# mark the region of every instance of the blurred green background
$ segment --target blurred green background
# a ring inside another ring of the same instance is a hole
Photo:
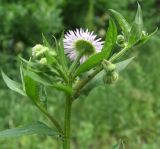
[[[83,95],[73,106],[72,129],[72,149],[109,149],[122,138],[127,149],[158,149],[160,145],[160,57],[160,30],[158,32],[149,42],[142,46],[135,48],[127,54],[127,57],[134,55],[136,56],[135,60],[126,70],[121,73],[120,78],[117,84],[109,86],[100,86],[91,91],[89,95]],[[107,10],[110,8],[114,9],[122,13],[128,21],[132,21],[136,12],[137,6],[137,0],[33,0],[0,0],[0,66],[10,77],[19,80],[19,63],[18,56],[28,57],[31,51],[30,48],[37,43],[42,43],[41,37],[42,33],[50,39],[54,46],[52,34],[59,38],[63,30],[73,29],[82,27],[90,30],[94,30],[100,37],[104,38],[108,23],[109,15]],[[41,114],[39,110],[34,107],[31,101],[15,93],[8,89],[0,77],[0,130],[11,128],[27,123],[39,120],[45,121],[49,123]],[[0,149],[61,149],[61,142],[50,137],[42,136],[28,136],[26,137],[16,138],[0,140]],[[139,0],[142,7],[144,18],[144,24],[145,28],[149,33],[156,29],[160,24],[160,0]],[[62,93],[55,91],[49,91],[49,110],[63,123],[64,101]]]

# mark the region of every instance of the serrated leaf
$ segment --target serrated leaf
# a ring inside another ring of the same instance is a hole
[[[116,42],[117,36],[117,29],[115,24],[113,20],[111,18],[109,22],[109,27],[106,35],[106,39],[103,47],[102,52],[96,54],[91,56],[92,57],[90,57],[82,64],[80,66],[76,71],[74,75],[74,77],[75,77],[81,74],[82,73],[87,71],[99,64],[103,59],[108,59],[113,48]]]
[[[20,127],[6,130],[0,131],[0,139],[12,137],[18,137],[26,135],[32,135],[34,134],[43,135],[56,136],[54,137],[58,136],[58,132],[55,131],[49,127],[45,124],[41,122],[37,122],[27,125],[25,125]]]
[[[21,84],[17,82],[12,80],[1,70],[1,72],[3,79],[8,87],[12,90],[24,96],[26,96],[25,92],[21,89],[23,88]]]
[[[118,70],[119,72],[123,70],[132,62],[135,57],[131,57],[133,58],[130,58],[126,60],[122,61],[118,63],[116,63],[117,72]]]
[[[129,24],[123,16],[118,12],[112,9],[109,9],[110,12],[111,10],[111,12],[117,21],[121,28],[123,32],[125,37],[128,37],[129,35],[130,30],[131,28]]]
[[[142,11],[140,6],[138,3],[137,15],[136,13],[135,19],[132,26],[130,33],[129,40],[128,41],[128,45],[129,47],[133,46],[136,42],[140,40],[142,36],[143,24]]]

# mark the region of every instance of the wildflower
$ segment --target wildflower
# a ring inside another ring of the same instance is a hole
[[[103,41],[102,43],[101,38],[97,39],[95,38],[97,37],[93,32],[89,32],[87,28],[87,30],[80,29],[76,29],[76,31],[70,31],[67,33],[66,34],[64,38],[64,46],[65,52],[68,56],[70,59],[74,61],[79,55],[80,54],[82,54],[80,61],[82,63],[90,56],[96,53],[101,51],[103,45]]]

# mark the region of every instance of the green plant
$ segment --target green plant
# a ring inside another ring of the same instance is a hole
[[[129,24],[121,14],[114,10],[110,10],[120,27],[122,31],[121,35],[117,35],[117,27],[112,19],[110,19],[106,37],[103,47],[102,46],[102,42],[100,40],[96,40],[92,33],[82,30],[71,31],[63,37],[63,36],[58,44],[55,38],[56,45],[56,49],[53,49],[47,41],[43,35],[43,45],[39,44],[32,48],[32,55],[29,61],[21,58],[22,63],[20,67],[21,83],[16,82],[7,77],[2,70],[2,76],[8,87],[21,95],[26,96],[30,98],[34,104],[55,126],[56,130],[52,128],[41,122],[32,123],[31,125],[26,125],[23,127],[7,130],[0,132],[0,138],[26,135],[33,134],[42,134],[54,136],[63,141],[63,149],[70,149],[70,127],[71,113],[72,103],[79,98],[84,91],[88,94],[90,90],[84,90],[87,88],[93,89],[96,86],[103,84],[103,80],[105,84],[114,83],[118,78],[118,73],[124,69],[133,59],[132,58],[119,62],[116,61],[122,56],[130,49],[134,47],[147,41],[156,31],[149,35],[143,32],[143,22],[141,9],[138,4],[138,8],[136,16],[132,26]],[[64,124],[64,128],[60,125],[58,121],[47,111],[47,96],[46,91],[47,87],[56,89],[62,91],[66,97],[65,112]],[[111,54],[116,43],[119,48],[119,52],[115,52],[112,56]],[[71,63],[66,57],[65,52],[71,60],[75,60]],[[123,40],[119,41],[119,40],[123,36]],[[64,47],[63,44],[63,39],[64,41]],[[75,37],[77,39],[74,41]],[[72,45],[73,40],[74,44]],[[116,148],[119,146],[115,146]]]

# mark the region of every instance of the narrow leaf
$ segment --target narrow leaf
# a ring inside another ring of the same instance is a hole
[[[131,57],[133,58],[130,58],[126,60],[122,61],[118,63],[116,63],[117,72],[118,70],[119,72],[126,68],[128,65],[129,64],[132,62],[135,57]]]
[[[109,27],[107,31],[106,36],[105,42],[102,50],[102,53],[105,57],[105,59],[108,59],[112,51],[117,39],[117,28],[113,20],[111,18],[109,21]]]
[[[126,38],[127,36],[128,38],[129,33],[131,28],[129,24],[123,16],[118,12],[112,9],[109,9],[117,21],[121,28]]]
[[[38,74],[34,72],[28,70],[26,71],[26,75],[27,75],[34,80],[35,80],[35,81],[47,86],[51,86],[52,85],[51,82],[52,84],[51,80],[50,80],[41,74]]]
[[[25,86],[25,90],[28,97],[35,103],[37,103],[38,100],[39,102],[39,96],[38,87],[36,83],[32,78],[27,75],[24,76]]]
[[[52,86],[57,89],[61,91],[63,91],[69,95],[72,95],[73,91],[71,87],[69,86],[68,86],[61,84],[53,84]]]
[[[20,127],[6,130],[0,131],[0,139],[11,137],[18,137],[26,135],[34,135],[32,134],[44,135],[55,136],[55,138],[58,134],[57,132],[50,128],[45,124],[41,122],[37,122],[27,125],[25,125]]]
[[[23,90],[24,92],[25,90],[25,86],[24,79],[23,66],[21,61],[20,68],[20,73],[21,79]]]
[[[21,89],[23,88],[21,84],[17,82],[12,80],[2,71],[1,72],[3,79],[8,87],[12,90],[24,96],[26,96],[25,92]]]
[[[142,11],[140,6],[138,3],[138,8],[137,13],[135,17],[135,20],[134,21],[131,29],[128,43],[129,45],[128,44],[129,47],[133,46],[136,42],[140,40],[142,36],[143,24]]]
[[[42,34],[43,44],[47,47],[51,48],[50,44],[49,43],[44,35],[45,34]]]
[[[74,76],[76,77],[77,76],[82,73],[87,71],[94,67],[102,61],[105,57],[105,55],[101,52],[99,53],[98,53],[94,55],[93,55],[90,57],[82,64],[80,66],[76,71]]]
[[[58,54],[59,58],[59,60],[62,65],[63,68],[66,72],[67,68],[67,64],[66,57],[64,51],[64,45],[63,44],[64,32],[61,36],[61,38],[59,42],[58,48],[59,54],[58,52],[59,56]]]

